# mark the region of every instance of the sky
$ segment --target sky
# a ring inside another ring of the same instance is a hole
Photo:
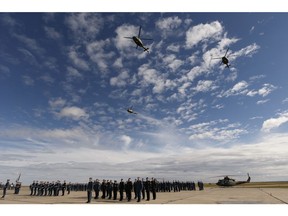
[[[4,182],[8,178],[15,180],[21,172],[21,181],[28,185],[34,180],[64,180],[74,182],[86,182],[89,177],[111,179],[143,177],[154,177],[160,180],[178,180],[216,182],[221,175],[236,175],[236,180],[245,180],[248,172],[254,181],[285,181],[288,176],[288,115],[287,50],[288,44],[287,13],[268,12],[264,13],[182,12],[147,12],[75,13],[69,12],[47,13],[0,12],[0,102],[0,181]],[[137,36],[142,25],[141,37],[154,39],[142,41],[150,52],[145,52],[132,41],[123,37]],[[229,69],[217,58],[224,56],[228,48]],[[126,109],[132,107],[137,114],[129,114]]]

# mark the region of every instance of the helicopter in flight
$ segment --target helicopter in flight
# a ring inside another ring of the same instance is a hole
[[[133,111],[133,106],[132,106],[128,108],[127,111],[129,114],[137,114],[137,113]]]
[[[138,36],[129,37],[125,37],[123,38],[131,39],[135,42],[136,46],[136,50],[138,47],[138,46],[144,49],[144,53],[145,51],[149,53],[149,48],[144,46],[143,42],[141,41],[144,40],[152,40],[154,39],[146,38],[140,38],[141,32],[142,27],[140,25],[139,29]]]
[[[230,67],[229,62],[229,61],[226,55],[227,55],[229,49],[229,47],[226,51],[225,55],[223,57],[211,58],[214,59],[221,59],[221,64],[227,65],[226,66],[228,69]]]
[[[223,179],[219,179],[217,183],[215,184],[219,186],[229,187],[241,184],[248,183],[249,183],[251,179],[249,175],[249,173],[247,173],[248,177],[249,178],[245,181],[235,181],[235,179],[230,178],[227,176],[226,175]]]

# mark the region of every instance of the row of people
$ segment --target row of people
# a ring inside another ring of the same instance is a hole
[[[110,199],[117,200],[118,193],[119,191],[119,201],[122,201],[124,198],[124,193],[125,193],[127,201],[130,202],[132,198],[132,192],[134,192],[134,198],[139,202],[144,199],[146,194],[146,201],[150,201],[150,193],[152,193],[152,197],[155,201],[156,197],[156,188],[157,184],[156,179],[152,178],[150,182],[147,176],[145,182],[143,178],[141,181],[139,177],[132,182],[130,177],[125,183],[123,179],[118,183],[117,180],[112,181],[112,180],[108,181],[104,179],[100,184],[99,178],[93,181],[90,177],[87,186],[87,203],[91,202],[93,190],[95,194],[94,199],[100,199],[98,198],[106,199],[104,198]],[[99,196],[101,191],[101,197]]]
[[[60,195],[64,196],[66,191],[67,191],[67,194],[70,194],[71,188],[71,182],[69,182],[68,185],[64,179],[63,183],[61,183],[61,181],[57,180],[59,181],[54,181],[50,182],[46,181],[42,181],[38,182],[39,181],[33,181],[33,183],[29,185],[30,191],[30,196],[59,196],[61,190],[62,194]]]

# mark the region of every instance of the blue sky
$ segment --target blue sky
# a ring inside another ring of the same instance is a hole
[[[228,174],[238,175],[242,181],[248,171],[253,180],[287,180],[288,128],[287,63],[288,32],[286,28],[288,13],[186,13],[97,13],[0,13],[1,40],[0,55],[0,167],[1,179],[17,177],[17,173],[22,173],[23,182],[29,184],[33,179],[50,180],[86,181],[88,177],[111,178],[146,176],[169,179],[217,181],[213,176]],[[150,48],[150,53],[143,52],[141,48],[135,49],[134,42],[123,38],[137,35],[140,24],[142,28],[141,36],[154,39],[143,43]],[[223,56],[229,47],[228,57],[231,65],[229,69],[211,58]],[[138,114],[133,116],[125,111],[130,105]]]

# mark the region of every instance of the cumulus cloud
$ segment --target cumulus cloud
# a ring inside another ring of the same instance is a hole
[[[60,33],[55,30],[55,28],[46,26],[44,26],[44,30],[48,38],[54,39],[56,40],[61,38],[62,36]]]
[[[247,93],[247,95],[252,97],[256,95],[261,95],[259,96],[265,97],[270,94],[270,93],[276,89],[278,88],[271,84],[264,84],[263,87],[257,90],[252,90]]]
[[[248,92],[247,87],[249,86],[247,82],[245,81],[241,81],[237,83],[233,86],[233,87],[225,92],[221,95],[219,95],[219,97],[223,96],[227,97],[231,96],[240,95],[246,94]]]
[[[206,92],[214,89],[217,88],[217,87],[213,85],[213,81],[209,80],[200,80],[199,82],[198,80],[197,86],[193,89],[196,90],[198,92]]]
[[[220,22],[219,21],[215,21],[213,22],[204,24],[200,24],[192,27],[186,32],[186,48],[191,48],[199,43],[209,39],[220,39],[220,37],[223,33],[223,28]]]
[[[86,46],[87,52],[88,55],[91,60],[96,63],[101,71],[102,72],[106,72],[107,69],[110,62],[110,59],[114,56],[114,52],[106,52],[105,49],[110,43],[110,40],[108,39],[105,40],[95,41],[91,43],[90,43]]]
[[[62,118],[70,118],[74,120],[79,120],[83,118],[88,118],[89,116],[84,109],[78,107],[72,106],[70,107],[65,107],[62,109],[61,110],[58,114],[59,117]]]
[[[157,21],[156,22],[155,26],[162,30],[172,30],[179,27],[181,25],[182,21],[178,16],[172,16],[174,17],[162,18]]]
[[[82,70],[89,70],[89,65],[83,58],[79,57],[79,55],[75,49],[71,48],[68,54],[68,55],[70,59],[73,63],[75,66],[76,67]]]
[[[110,85],[113,86],[123,87],[124,86],[127,84],[127,81],[129,77],[129,73],[127,71],[123,71],[116,77],[114,77],[110,78]]]
[[[230,122],[226,119],[219,119],[221,120],[206,122],[194,125],[190,127],[192,129],[193,133],[189,138],[191,140],[195,140],[195,141],[199,140],[203,140],[210,141],[208,140],[220,141],[223,143],[229,142],[238,138],[239,136],[247,133],[246,129],[242,128],[240,124],[226,124]]]
[[[281,113],[276,118],[272,118],[268,119],[263,122],[261,130],[265,132],[270,132],[271,130],[279,127],[287,122],[288,122],[288,111]]]
[[[74,37],[78,40],[82,40],[83,41],[78,41],[82,43],[89,39],[95,38],[100,31],[101,31],[103,24],[104,24],[103,19],[99,14],[93,13],[73,13],[68,16],[67,15],[65,22],[67,25],[72,31],[76,37]]]

